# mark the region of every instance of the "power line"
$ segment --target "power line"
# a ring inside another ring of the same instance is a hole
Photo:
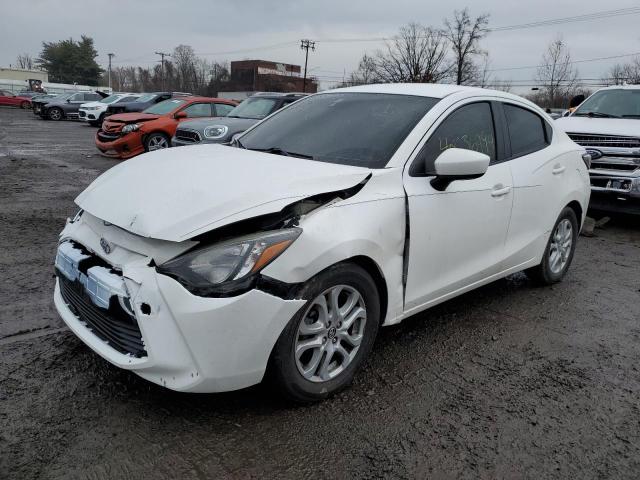
[[[603,11],[580,15],[550,19],[522,24],[517,24],[491,28],[488,30],[492,32],[509,31],[553,25],[586,21],[595,20],[625,15],[633,15],[640,14],[640,7],[631,7],[629,8]],[[330,38],[318,39],[317,42],[329,43],[375,42],[393,40],[394,37],[362,37],[358,38]],[[423,35],[418,38],[425,38]]]
[[[594,58],[588,59],[578,60],[567,62],[571,64],[584,63],[606,60],[628,57],[640,55],[640,52],[631,53],[611,56]],[[512,67],[493,69],[487,69],[488,72],[506,71],[521,70],[530,69],[543,67],[550,66],[549,64],[541,64],[543,65],[524,66],[516,67]]]

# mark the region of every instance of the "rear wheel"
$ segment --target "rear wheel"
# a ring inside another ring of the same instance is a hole
[[[286,327],[275,345],[269,368],[271,378],[282,393],[292,400],[303,403],[310,403],[324,399],[348,386],[370,352],[374,343],[380,321],[380,304],[378,291],[372,277],[361,267],[351,264],[338,264],[326,270],[306,283],[299,296],[310,299]]]
[[[57,121],[62,119],[63,117],[63,113],[61,109],[57,107],[55,107],[50,109],[49,110],[47,114],[47,115],[49,119]]]
[[[153,151],[162,149],[169,148],[169,138],[165,134],[158,132],[150,133],[145,140],[144,145],[146,151]]]
[[[526,270],[525,273],[535,282],[542,285],[549,285],[561,281],[566,273],[570,265],[574,255],[576,243],[578,235],[578,223],[575,212],[570,207],[566,207],[561,213],[554,226],[546,247],[541,263],[535,267]]]
[[[24,102],[21,102],[20,107],[22,109],[26,109],[30,108],[30,102],[26,101],[22,101]]]

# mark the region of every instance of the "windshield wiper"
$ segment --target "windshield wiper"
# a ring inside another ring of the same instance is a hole
[[[285,150],[279,147],[272,147],[265,149],[261,149],[253,148],[249,150],[261,152],[274,154],[278,155],[295,157],[300,158],[313,160],[314,156],[299,153],[291,152]]]
[[[591,111],[590,112],[582,113],[578,113],[574,115],[577,116],[584,116],[602,118],[621,118],[618,116],[601,112],[597,112]]]
[[[640,118],[640,114],[629,114],[627,115],[622,115],[622,118]]]

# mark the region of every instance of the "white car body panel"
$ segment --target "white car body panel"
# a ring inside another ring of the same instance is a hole
[[[136,94],[130,94],[125,93],[121,94],[113,94],[118,96],[118,100],[108,104],[98,101],[94,101],[81,104],[79,108],[79,119],[85,121],[90,122],[97,122],[101,115],[106,112],[109,105],[116,103],[122,98],[127,97],[140,97]],[[80,115],[80,112],[84,112],[84,115]],[[94,116],[90,119],[89,115]]]
[[[443,98],[422,118],[382,169],[371,169],[312,161],[216,145],[202,145],[147,153],[112,168],[93,182],[75,201],[86,213],[65,227],[60,240],[71,239],[122,274],[148,355],[140,359],[121,354],[100,339],[70,310],[56,287],[55,301],[58,311],[76,335],[107,360],[168,388],[183,391],[206,392],[233,390],[257,383],[262,380],[271,351],[283,329],[307,299],[285,298],[258,288],[231,297],[215,298],[195,296],[174,279],[157,272],[155,267],[195,247],[197,236],[223,227],[232,228],[236,222],[275,213],[302,199],[329,192],[341,192],[359,185],[359,190],[344,199],[336,198],[299,217],[300,236],[277,258],[260,272],[264,277],[288,285],[303,284],[331,265],[355,258],[374,267],[384,285],[387,308],[382,313],[384,325],[394,324],[417,312],[479,286],[540,262],[551,229],[561,209],[575,201],[586,212],[589,196],[588,172],[581,158],[583,150],[571,142],[538,107],[513,95],[466,87],[421,84],[353,87],[344,91],[392,93],[429,96]],[[489,166],[486,173],[478,178],[454,181],[443,191],[435,190],[428,177],[411,177],[407,168],[432,133],[450,112],[464,103],[495,99],[524,105],[549,121],[553,129],[553,143],[539,152]],[[143,313],[142,305],[149,306],[150,313]]]
[[[79,206],[97,217],[141,236],[172,241],[182,241],[220,226],[257,215],[278,211],[297,200],[317,194],[348,188],[358,184],[370,174],[369,169],[290,158],[218,145],[195,145],[187,149],[166,149],[139,156],[113,167],[93,182],[75,200]],[[174,188],[178,185],[189,185],[189,190]]]

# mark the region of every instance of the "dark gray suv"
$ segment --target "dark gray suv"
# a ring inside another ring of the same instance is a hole
[[[68,118],[78,118],[78,113],[80,106],[84,103],[94,101],[98,101],[108,96],[109,94],[97,91],[95,92],[78,92],[69,94],[65,94],[51,98],[48,102],[37,109],[37,114],[44,119],[56,120],[60,120]],[[35,107],[33,112],[36,113]]]
[[[272,113],[289,104],[305,96],[305,94],[295,93],[258,93],[246,99],[236,107],[227,112],[222,113],[217,117],[182,121],[179,126],[171,142],[172,146],[183,146],[201,143],[229,143],[233,138]],[[216,105],[217,109],[222,105]]]

